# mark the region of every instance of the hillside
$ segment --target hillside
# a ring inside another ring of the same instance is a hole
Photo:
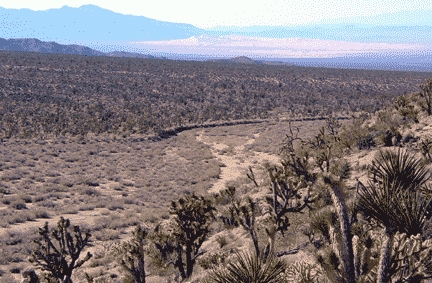
[[[0,282],[21,282],[25,271],[32,268],[41,276],[42,272],[27,261],[33,251],[45,252],[33,242],[46,221],[53,230],[61,215],[92,234],[80,257],[91,251],[93,256],[71,274],[74,282],[85,282],[86,276],[96,282],[125,283],[133,276],[120,265],[134,263],[138,271],[140,254],[145,257],[146,282],[219,282],[214,278],[228,278],[226,282],[242,282],[229,277],[229,269],[243,270],[240,262],[249,256],[259,265],[278,271],[275,282],[343,282],[349,277],[376,283],[385,240],[389,238],[388,256],[391,260],[388,275],[382,282],[393,282],[399,276],[410,278],[428,278],[432,256],[432,207],[425,202],[431,197],[432,118],[427,115],[427,99],[418,95],[431,73],[388,72],[328,69],[205,62],[194,62],[63,55],[1,53],[1,85],[0,199]],[[377,162],[390,162],[399,152],[409,154],[420,168],[419,182],[385,182]],[[390,183],[399,194],[389,197],[387,202],[367,208],[361,197],[368,190],[379,192]],[[193,261],[183,255],[192,253],[185,244],[196,231],[201,231],[193,246]],[[394,221],[390,225],[372,210],[384,208]],[[350,270],[341,258],[350,260],[355,268]],[[138,223],[144,230],[137,234],[132,233]],[[393,153],[381,160],[379,153],[389,151]],[[348,118],[343,120],[331,115],[333,111]],[[183,130],[166,133],[182,124]],[[399,191],[399,186],[408,186],[406,191]],[[193,268],[181,268],[193,262]]]
[[[397,95],[418,90],[418,85],[429,77],[430,73],[351,70],[246,64],[228,64],[213,62],[197,62],[125,58],[26,53],[0,52],[1,69],[0,80],[2,87],[0,97],[0,121],[2,125],[0,134],[3,139],[11,138],[46,137],[63,135],[84,136],[89,133],[128,136],[134,134],[158,134],[165,129],[219,121],[264,119],[274,115],[296,119],[308,117],[323,117],[335,112],[345,117],[356,111],[373,112],[389,104]]]

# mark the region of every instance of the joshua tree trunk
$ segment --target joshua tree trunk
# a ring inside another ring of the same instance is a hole
[[[192,249],[192,246],[189,244],[187,245],[186,246],[186,276],[188,277],[192,275],[193,269]]]

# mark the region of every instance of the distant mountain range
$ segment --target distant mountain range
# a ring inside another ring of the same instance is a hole
[[[352,19],[346,19],[338,22],[334,20],[325,21],[307,26],[269,26],[233,27],[221,27],[210,29],[202,29],[189,24],[173,23],[151,19],[141,16],[124,15],[92,5],[85,5],[78,8],[72,8],[67,6],[57,9],[52,9],[44,11],[34,11],[27,9],[10,9],[0,8],[0,38],[37,38],[41,40],[54,41],[63,43],[68,42],[109,41],[113,42],[175,40],[204,35],[213,36],[238,35],[253,37],[280,38],[309,38],[329,40],[367,42],[412,43],[432,43],[432,11],[408,11],[385,15]]]
[[[68,41],[84,41],[89,40],[96,41],[103,40],[120,41],[143,40],[160,40],[186,38],[200,33],[200,29],[188,24],[177,24],[154,20],[144,17],[140,17],[120,14],[92,5],[85,5],[78,8],[73,8],[66,6],[59,9],[52,9],[44,11],[35,11],[28,9],[10,9],[0,8],[0,37],[7,38],[37,38],[43,40]]]
[[[68,45],[59,44],[55,42],[47,42],[32,38],[25,39],[6,39],[0,38],[0,50],[8,51],[27,52],[54,53],[52,54],[71,54],[89,56],[98,56],[121,57],[141,58],[152,59],[168,59],[165,57],[158,57],[146,54],[131,52],[120,51],[104,52],[97,51],[88,47],[74,44]],[[258,65],[267,64],[277,64],[276,62],[266,61],[260,61],[254,60],[245,56],[239,56],[228,59],[222,59],[208,60],[211,61],[230,64],[254,64]],[[280,64],[288,64],[283,62],[277,62]]]
[[[422,70],[432,71],[432,11],[408,11],[385,15],[319,22],[306,26],[267,26],[199,28],[189,24],[174,23],[150,19],[145,17],[119,14],[93,5],[85,5],[78,8],[65,7],[43,11],[34,11],[27,9],[10,9],[0,8],[0,50],[29,51],[52,53],[77,54],[91,56],[104,56],[175,59],[184,60],[218,60],[223,63],[262,64],[292,64],[304,66]]]
[[[90,56],[100,56],[123,57],[145,58],[150,59],[154,59],[159,58],[154,56],[145,54],[121,51],[106,52],[100,52],[85,46],[79,45],[74,44],[68,45],[59,44],[55,42],[51,42],[41,41],[37,39],[32,38],[12,39],[6,39],[0,38],[0,50],[12,51],[29,52],[51,53],[58,54],[70,54]]]
[[[227,59],[210,59],[206,57],[177,56],[171,57],[169,59],[188,60],[211,61],[226,64],[274,65],[295,65],[309,67],[327,67],[331,68],[364,69],[398,70],[419,71],[425,71],[432,72],[432,52],[413,55],[401,53],[383,54],[381,57],[376,54],[367,54],[345,57],[323,58],[277,58],[262,60],[255,60],[245,56],[238,56]],[[157,57],[151,55],[132,52],[119,51],[103,52],[97,51],[88,47],[74,44],[72,45],[65,45],[54,42],[47,42],[36,39],[7,39],[0,38],[0,50],[23,52],[35,52],[61,54],[71,54],[89,56],[99,56],[122,57],[136,58],[157,59],[168,59],[162,56]]]

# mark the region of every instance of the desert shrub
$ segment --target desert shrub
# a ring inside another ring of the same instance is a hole
[[[3,181],[11,181],[20,180],[24,175],[23,171],[16,169],[12,171],[10,171],[4,172],[0,178]]]
[[[27,211],[20,211],[16,213],[14,213],[11,215],[4,217],[4,220],[6,220],[8,224],[25,223],[23,222],[29,221],[33,221],[35,218],[33,214],[31,212]]]
[[[19,198],[21,199],[26,203],[32,203],[32,199],[31,196],[27,195],[20,195]]]
[[[425,137],[421,140],[420,147],[421,152],[425,159],[427,159],[429,162],[432,161],[432,155],[431,157],[432,151],[432,138],[428,136],[426,137]]]
[[[92,187],[96,187],[100,185],[99,184],[97,181],[91,180],[87,180],[86,179],[85,184]]]
[[[107,208],[111,211],[113,211],[118,210],[116,209],[123,210],[124,208],[124,201],[120,200],[117,200],[113,201],[109,204]]]
[[[3,184],[0,184],[0,194],[7,195],[11,193],[10,188]]]
[[[10,207],[11,207],[15,209],[20,210],[27,209],[27,207],[24,201],[20,199],[18,199],[10,203]]]
[[[396,97],[393,104],[394,107],[403,118],[403,120],[407,121],[408,122],[413,122],[418,123],[418,115],[419,111],[415,109],[414,105],[412,103],[411,99],[409,99],[409,97],[405,95],[401,95],[401,96]]]
[[[101,195],[100,191],[94,188],[90,187],[88,188],[83,188],[80,193],[83,194],[90,196],[99,196]]]
[[[96,231],[93,233],[96,240],[101,241],[111,241],[120,239],[120,231],[106,228],[102,231]]]
[[[44,200],[39,202],[38,201],[37,205],[42,207],[49,208],[54,208],[58,206],[58,203],[48,200]]]
[[[217,253],[212,253],[203,255],[198,261],[198,263],[202,268],[206,270],[214,268],[224,263],[227,257],[227,255],[223,253],[219,252],[215,252]]]
[[[87,204],[83,204],[79,205],[78,210],[81,211],[91,211],[95,209],[95,206],[92,204],[91,204],[85,203]]]
[[[48,196],[39,194],[34,197],[34,201],[35,203],[44,201],[48,198],[46,197]]]
[[[364,149],[368,149],[368,150],[373,146],[375,145],[374,136],[366,130],[356,133],[358,134],[354,136],[355,143],[358,149],[360,150]]]
[[[50,218],[50,216],[48,212],[46,210],[42,209],[35,209],[37,210],[32,210],[33,215],[34,213],[35,218],[39,218],[46,219]]]

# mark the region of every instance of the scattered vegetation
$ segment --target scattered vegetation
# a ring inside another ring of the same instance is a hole
[[[90,133],[97,135],[107,133],[121,137],[133,134],[161,134],[167,129],[214,121],[265,118],[282,113],[287,113],[294,117],[326,116],[332,113],[363,111],[374,112],[387,105],[391,99],[406,92],[410,92],[430,75],[426,73],[410,72],[355,70],[344,70],[290,66],[254,65],[237,64],[229,65],[213,62],[154,60],[131,58],[97,57],[0,51],[1,68],[0,77],[0,139],[61,136],[84,136]],[[431,95],[425,89],[425,99]]]
[[[15,282],[22,275],[26,282],[125,282],[142,283],[147,281],[190,282],[424,282],[432,277],[432,210],[430,116],[430,80],[420,87],[423,92],[397,96],[425,79],[428,74],[355,70],[344,71],[281,66],[219,65],[215,63],[185,62],[112,58],[96,58],[0,52],[3,64],[0,127],[1,134],[0,185],[0,281]],[[221,175],[222,162],[215,160],[213,154],[234,160],[240,152],[279,153],[279,162],[248,162],[249,155],[240,156],[245,165],[243,177],[226,184],[226,189],[211,194],[207,191]],[[172,128],[221,120],[269,118],[265,125],[245,125],[213,129],[207,144],[197,138],[208,134],[207,130],[173,131],[169,138],[149,140],[142,134],[168,132]],[[39,231],[36,240],[33,235],[41,217],[52,223],[52,217],[66,213],[75,222],[85,218],[93,236],[61,217],[56,227],[50,231],[48,221]],[[307,132],[289,119],[299,116],[326,116],[314,125],[315,132]],[[237,140],[223,147],[209,146],[230,135]],[[339,120],[333,111],[353,115],[351,120]],[[28,269],[27,255],[42,272]],[[18,233],[13,224],[29,226]]]

